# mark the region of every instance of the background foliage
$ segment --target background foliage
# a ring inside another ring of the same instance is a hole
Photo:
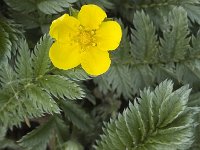
[[[127,150],[136,149],[140,150],[169,149],[186,149],[190,150],[200,149],[200,129],[199,125],[200,85],[200,0],[72,0],[2,0],[0,4],[0,103],[0,149],[27,150],[43,150],[47,149],[70,150],[94,149],[101,150]],[[48,51],[53,41],[48,34],[50,25],[53,20],[65,13],[72,13],[73,8],[79,10],[82,5],[92,3],[97,4],[105,10],[110,18],[114,18],[121,24],[123,31],[122,41],[118,49],[111,54],[112,64],[108,72],[98,77],[90,77],[79,67],[67,71],[59,70],[53,67],[48,57]]]

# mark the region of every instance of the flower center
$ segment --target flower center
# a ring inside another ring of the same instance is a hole
[[[83,45],[87,45],[92,41],[92,37],[91,37],[90,33],[84,31],[80,33],[79,38],[79,42]]]
[[[85,50],[89,47],[92,46],[96,46],[96,42],[94,41],[96,41],[94,35],[95,35],[95,31],[93,30],[87,30],[83,28],[85,27],[80,26],[79,31],[78,39],[78,43],[81,45],[81,49],[84,50]]]

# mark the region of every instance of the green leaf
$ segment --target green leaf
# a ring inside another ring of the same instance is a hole
[[[190,49],[190,53],[191,57],[195,56],[196,58],[200,58],[200,31],[198,31],[197,34],[196,38],[195,36],[192,36],[192,48]]]
[[[8,35],[8,37],[10,41],[9,43],[10,45],[8,48],[9,51],[11,51],[11,49],[14,54],[16,53],[16,49],[17,49],[19,45],[19,40],[25,37],[23,35],[24,30],[23,32],[22,27],[21,25],[17,24],[13,21],[5,18],[0,18],[0,25],[5,31]],[[10,56],[10,55],[11,54],[7,55]]]
[[[5,136],[7,131],[6,127],[0,126],[0,141],[2,141]]]
[[[55,131],[56,133],[57,140],[59,140],[58,144],[59,143],[60,145],[60,142],[68,138],[70,135],[69,125],[67,123],[66,124],[62,118],[62,116],[58,117],[60,116],[54,116],[56,121]]]
[[[60,100],[61,107],[64,112],[66,117],[71,121],[72,121],[72,123],[80,129],[87,131],[88,131],[93,128],[93,122],[90,116],[78,105],[74,103],[73,102]]]
[[[175,91],[173,97],[167,97],[161,104],[159,111],[159,120],[157,126],[162,127],[164,127],[170,124],[171,123],[183,113],[186,107],[188,100],[189,95],[191,90],[188,90],[189,86],[187,85],[188,86],[183,86],[183,87]],[[168,108],[172,107],[171,108],[171,109]]]
[[[14,92],[12,93],[9,91],[4,90],[0,90],[0,102],[1,106],[0,111],[0,124],[1,124],[6,127],[12,127],[14,125],[19,125],[24,119],[25,114],[24,113],[23,115],[24,111],[20,111],[20,110],[23,106],[22,105],[22,101],[21,99],[17,99],[19,98],[16,91],[12,91]],[[12,120],[10,119],[11,117],[12,119]]]
[[[27,13],[29,14],[23,13],[14,13],[16,12],[12,13],[12,17],[14,18],[17,23],[22,24],[25,29],[31,29],[35,28],[40,27],[41,23],[39,21],[38,23],[38,18],[36,18],[34,13]]]
[[[110,85],[107,81],[107,79],[106,75],[103,75],[99,76],[93,79],[96,84],[98,84],[98,87],[101,92],[105,95],[111,90],[111,86]]]
[[[144,89],[146,86],[150,86],[154,84],[155,78],[154,72],[153,71],[149,65],[134,65],[136,66],[132,65],[134,66],[130,66],[131,82],[131,84],[133,88],[133,94],[138,93],[140,89]]]
[[[161,39],[161,47],[160,51],[161,53],[161,57],[163,61],[174,61],[178,59],[182,60],[183,59],[184,59],[186,54],[187,54],[189,47],[189,40],[191,40],[187,37],[188,35],[188,23],[187,14],[185,10],[181,7],[175,7],[170,13],[167,20],[169,25],[169,29],[163,32],[163,39]]]
[[[196,93],[191,95],[189,101],[188,106],[193,107],[200,107],[200,92],[196,92]]]
[[[44,75],[49,69],[50,64],[49,55],[49,50],[51,46],[53,41],[48,35],[44,35],[37,44],[34,49],[33,64],[33,68],[34,76],[36,77]]]
[[[133,22],[135,27],[135,31],[134,29],[132,35],[132,40],[133,42],[131,51],[134,58],[139,59],[143,62],[152,60],[153,61],[156,57],[158,50],[158,45],[157,38],[155,34],[156,29],[155,28],[149,17],[142,11],[140,12],[136,12],[134,16]]]
[[[51,113],[51,114],[55,113],[59,113],[60,110],[57,105],[52,99],[46,92],[41,90],[40,88],[35,86],[36,85],[27,84],[25,87],[21,86],[10,88],[13,90],[7,91],[9,90],[5,89],[0,90],[0,102],[1,106],[0,111],[0,124],[3,124],[4,126],[12,128],[13,125],[18,125],[27,118],[32,119],[30,118],[40,117],[46,113]]]
[[[198,59],[194,59],[194,60],[182,62],[183,63],[178,63],[176,66],[176,75],[178,79],[179,82],[182,82],[186,84],[189,83],[195,88],[196,86],[197,88],[200,82],[200,61]]]
[[[10,149],[19,150],[22,148],[16,144],[14,140],[6,139],[2,139],[4,140],[0,141],[0,149],[7,149],[5,148]]]
[[[152,69],[154,73],[155,76],[156,74],[156,81],[159,82],[160,82],[166,79],[167,78],[168,78],[172,79],[177,80],[177,77],[175,73],[175,69],[176,67],[174,63],[172,62],[173,63],[163,64],[157,64],[153,65],[153,69]]]
[[[129,67],[125,65],[114,65],[112,66],[111,66],[109,70],[105,75],[105,77],[109,85],[110,84],[113,92],[114,91],[116,90],[116,92],[120,97],[121,93],[125,98],[130,98],[132,95],[132,87],[133,87],[131,83],[131,77]]]
[[[7,63],[3,63],[2,65],[1,63],[0,72],[0,77],[1,85],[5,88],[11,84],[17,83],[20,81],[15,79],[18,79],[16,78],[16,74],[13,70],[11,66]]]
[[[1,25],[0,23],[0,34],[1,32],[0,37],[0,62],[4,60],[5,60],[5,56],[7,55],[11,48],[11,43],[9,39],[9,35]]]
[[[27,42],[24,40],[20,40],[19,43],[18,54],[16,62],[16,70],[18,77],[23,78],[29,80],[33,79],[32,78],[32,70],[31,65],[32,67],[30,56],[31,58],[31,56]]]
[[[173,92],[173,85],[171,81],[166,80],[156,87],[155,91],[151,91],[147,89],[140,93],[140,97],[138,100],[140,104],[135,103],[134,105],[130,103],[128,108],[124,110],[123,114],[119,114],[116,120],[111,119],[110,123],[106,124],[105,128],[103,129],[104,133],[101,137],[101,140],[97,141],[96,150],[108,150],[117,149],[115,150],[130,149],[140,150],[143,149],[160,149],[165,150],[170,149],[174,150],[179,149],[185,149],[189,148],[193,141],[194,115],[198,112],[194,108],[187,107],[187,103],[190,91],[187,86],[183,86],[183,87]]]
[[[133,89],[134,85],[131,82],[131,73],[128,65],[117,64],[113,64],[108,71],[108,72],[99,77],[98,76],[95,80],[95,83],[99,83],[98,84],[100,91],[104,93],[105,94],[107,94],[109,90],[114,91],[112,92],[116,91],[117,96],[123,95],[126,98],[124,99],[131,98],[132,96]]]
[[[84,97],[84,93],[81,88],[80,88],[78,84],[77,84],[73,81],[69,80],[69,79],[62,76],[56,75],[46,75],[44,76],[38,80],[42,87],[48,91],[48,92],[52,94],[56,97],[60,97],[64,99],[66,98],[71,99],[82,99],[80,98]]]
[[[39,2],[37,4],[38,9],[44,13],[47,14],[57,14],[60,12],[66,11],[64,10],[72,5],[70,4],[76,2],[76,0],[55,0],[57,1],[53,0],[39,0]]]
[[[29,99],[28,100],[32,103],[32,107],[35,108],[36,108],[41,112],[53,114],[54,113],[59,113],[60,110],[56,103],[52,98],[50,95],[40,88],[35,85],[29,85],[26,90],[27,91],[25,91]]]
[[[35,129],[28,133],[28,134],[24,136],[18,141],[20,146],[21,146],[28,149],[33,150],[45,150],[49,141],[49,140],[53,134],[54,128],[55,130],[56,121],[54,117],[51,117],[47,122],[39,126]]]
[[[86,72],[81,68],[79,67],[77,67],[72,69],[66,70],[57,70],[57,69],[54,71],[53,72],[54,74],[58,74],[62,76],[64,76],[70,79],[75,81],[86,80],[90,79],[90,78]]]
[[[32,11],[36,10],[36,6],[32,0],[16,0],[18,1],[14,0],[4,0],[6,4],[12,8],[13,9],[17,11],[19,11],[25,13],[34,12]]]
[[[200,15],[200,8],[199,10],[200,5],[185,4],[181,6],[186,10],[189,17],[192,22],[198,22],[196,23],[200,24],[200,18],[199,13]]]

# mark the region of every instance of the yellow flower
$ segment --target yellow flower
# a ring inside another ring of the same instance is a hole
[[[64,69],[65,70],[73,68],[81,64],[82,68],[90,75],[98,75],[102,74],[108,70],[111,62],[108,51],[111,50],[115,50],[119,45],[122,35],[121,26],[115,21],[104,21],[107,16],[105,12],[99,7],[95,5],[89,4],[91,5],[84,5],[78,14],[77,18],[65,14],[59,18],[53,21],[50,27],[50,36],[56,40],[50,49],[49,55],[52,62],[54,66],[60,69]]]

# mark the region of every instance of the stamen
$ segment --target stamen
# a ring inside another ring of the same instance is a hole
[[[96,43],[92,43],[93,48],[94,46],[98,46],[97,45]]]
[[[95,33],[96,32],[92,30],[91,33],[91,35],[94,35]]]
[[[80,25],[79,28],[79,30],[83,30],[83,26]]]
[[[80,44],[81,48],[82,53],[83,52],[87,49],[92,46],[93,47],[97,45],[95,41],[96,41],[95,36],[94,38],[95,32],[95,30],[88,30],[83,26],[80,25],[79,28],[79,33],[76,39],[77,39],[77,44]]]

